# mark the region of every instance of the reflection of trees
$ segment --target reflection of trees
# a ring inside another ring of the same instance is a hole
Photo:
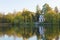
[[[39,33],[39,27],[37,26],[36,28],[34,25],[30,24],[26,25],[22,25],[18,26],[13,26],[9,28],[10,27],[7,27],[0,29],[0,35],[8,34],[7,35],[9,36],[14,35],[15,38],[15,36],[22,37],[23,37],[24,40],[29,38],[30,37],[34,35],[36,35],[38,39],[36,40],[39,40],[41,37]],[[50,24],[52,25],[47,26],[49,25],[44,25],[45,31],[45,36],[46,40],[52,40],[55,36],[56,38],[56,40],[59,35],[59,25],[54,25]],[[2,31],[2,29],[3,29],[3,30]]]
[[[50,26],[46,25],[45,28],[46,29],[45,36],[47,39],[47,40],[51,40],[59,35],[59,31],[58,28],[59,30],[59,25],[48,25]]]
[[[14,31],[15,31],[17,36],[19,37],[22,36],[24,40],[27,39],[32,36],[32,28],[33,26],[24,25],[20,25],[19,27],[16,26]]]

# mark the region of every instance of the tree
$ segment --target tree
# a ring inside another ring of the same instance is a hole
[[[59,12],[57,7],[56,6],[54,10],[57,14]]]
[[[53,9],[46,3],[43,5],[42,11],[44,14]]]
[[[23,23],[23,19],[24,20],[21,12],[17,12],[14,18],[14,24],[15,24],[19,25]]]
[[[24,18],[24,22],[31,22],[32,20],[32,12],[31,12],[27,10],[23,10],[22,15]]]
[[[9,20],[10,23],[13,23],[14,21],[14,19],[15,15],[11,13],[9,13],[5,16],[7,20]]]
[[[45,15],[44,13],[45,22],[47,23],[51,23],[51,24],[55,22],[53,22],[54,16],[56,13],[52,10],[48,11]]]
[[[39,9],[39,5],[37,5],[36,8],[36,15],[35,15],[37,23],[39,20],[39,16],[41,12],[40,7]]]

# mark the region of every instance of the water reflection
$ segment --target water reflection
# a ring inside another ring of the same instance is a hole
[[[47,38],[47,40],[52,40],[54,37],[55,39],[56,40],[60,39],[59,38],[59,25],[58,24],[56,25],[57,24],[53,25],[52,24],[50,25],[45,25],[45,30],[46,28],[45,34],[45,38]]]
[[[59,32],[60,28],[59,25],[36,25],[38,26],[32,25],[22,25],[18,26],[13,26],[13,28],[8,28],[10,29],[6,28],[8,29],[4,28],[5,31],[3,31],[0,29],[0,35],[2,34],[2,36],[0,36],[0,39],[1,40],[26,40],[24,39],[31,40],[42,40],[40,39],[45,40],[45,39],[48,40],[55,40],[53,39],[57,40],[60,39],[59,37],[60,33],[59,34],[60,30]],[[3,29],[3,28],[2,27],[2,29]],[[7,30],[5,30],[5,29],[6,29]]]
[[[10,37],[7,35],[3,36],[2,37],[1,35],[0,40],[14,40],[14,38],[15,37],[11,36]],[[31,37],[27,40],[37,40],[37,36],[36,35]],[[16,37],[16,39],[15,40],[23,40],[23,38],[21,37]],[[51,39],[54,40],[55,40],[55,38]],[[42,40],[41,38],[40,40]],[[60,40],[60,37],[59,38]]]
[[[43,26],[39,26],[39,32],[41,36],[41,39],[44,40],[45,40],[44,28]]]
[[[3,35],[5,36],[1,36],[0,39],[1,40],[14,40],[14,36],[13,35],[9,36],[7,35]],[[23,38],[22,37],[18,37],[16,36],[15,40],[23,40]]]
[[[3,35],[5,36],[1,36],[0,39],[1,40],[14,40],[14,36],[12,35],[13,36]],[[28,40],[37,40],[36,34],[35,36],[30,37]],[[22,37],[18,37],[16,36],[15,40],[23,40],[23,38]]]

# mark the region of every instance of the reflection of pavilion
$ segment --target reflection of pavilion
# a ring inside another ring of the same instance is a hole
[[[39,26],[39,32],[41,36],[42,40],[45,40],[44,29],[44,27],[43,26]]]
[[[43,26],[40,26],[39,29],[40,34],[43,35],[44,34],[44,30]]]

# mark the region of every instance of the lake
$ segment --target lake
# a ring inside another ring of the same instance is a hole
[[[60,26],[57,24],[52,25],[54,24],[49,24],[47,25],[23,25],[17,26],[5,27],[0,27],[0,40],[60,40],[60,35],[59,37],[60,33]]]

